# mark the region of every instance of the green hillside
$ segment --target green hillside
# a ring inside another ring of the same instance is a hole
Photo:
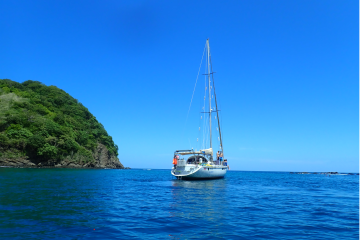
[[[0,158],[6,159],[23,158],[34,159],[38,162],[51,160],[54,162],[60,162],[70,155],[72,156],[71,160],[81,164],[94,162],[94,152],[99,144],[106,146],[108,155],[117,159],[118,151],[118,147],[114,143],[111,136],[109,136],[104,127],[78,100],[73,98],[69,94],[55,86],[47,86],[37,81],[30,80],[20,83],[6,79],[0,79]]]

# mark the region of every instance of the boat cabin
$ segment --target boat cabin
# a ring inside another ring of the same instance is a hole
[[[184,166],[187,164],[193,165],[204,164],[208,164],[212,162],[212,149],[205,149],[203,150],[198,151],[190,150],[176,150],[174,153],[175,156],[183,155],[181,156],[191,155],[187,160],[183,159],[185,158],[179,159],[177,166]]]
[[[208,160],[203,156],[199,155],[196,155],[192,156],[188,158],[186,163],[189,164],[193,164],[195,165],[203,163],[208,163]]]

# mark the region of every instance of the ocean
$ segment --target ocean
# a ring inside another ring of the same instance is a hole
[[[160,170],[134,169],[128,170],[106,169],[34,169],[0,168],[0,239],[359,239],[359,175],[319,175],[315,174],[303,175],[286,172],[263,172],[229,171],[224,179],[200,181],[191,181],[177,180],[170,174],[170,170]]]

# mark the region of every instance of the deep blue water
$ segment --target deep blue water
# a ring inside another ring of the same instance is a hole
[[[170,174],[170,170],[97,170],[55,169],[22,169],[0,168],[0,239],[7,239],[359,239],[359,176],[344,176],[302,175],[272,172],[228,172],[224,179],[203,181],[183,181],[174,179]]]

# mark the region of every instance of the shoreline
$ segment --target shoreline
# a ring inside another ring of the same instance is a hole
[[[39,166],[19,165],[13,166],[15,165],[0,165],[0,168],[25,168],[42,169],[119,169],[123,170],[132,169],[129,167],[123,167],[125,168],[117,167],[87,167],[69,166]]]

